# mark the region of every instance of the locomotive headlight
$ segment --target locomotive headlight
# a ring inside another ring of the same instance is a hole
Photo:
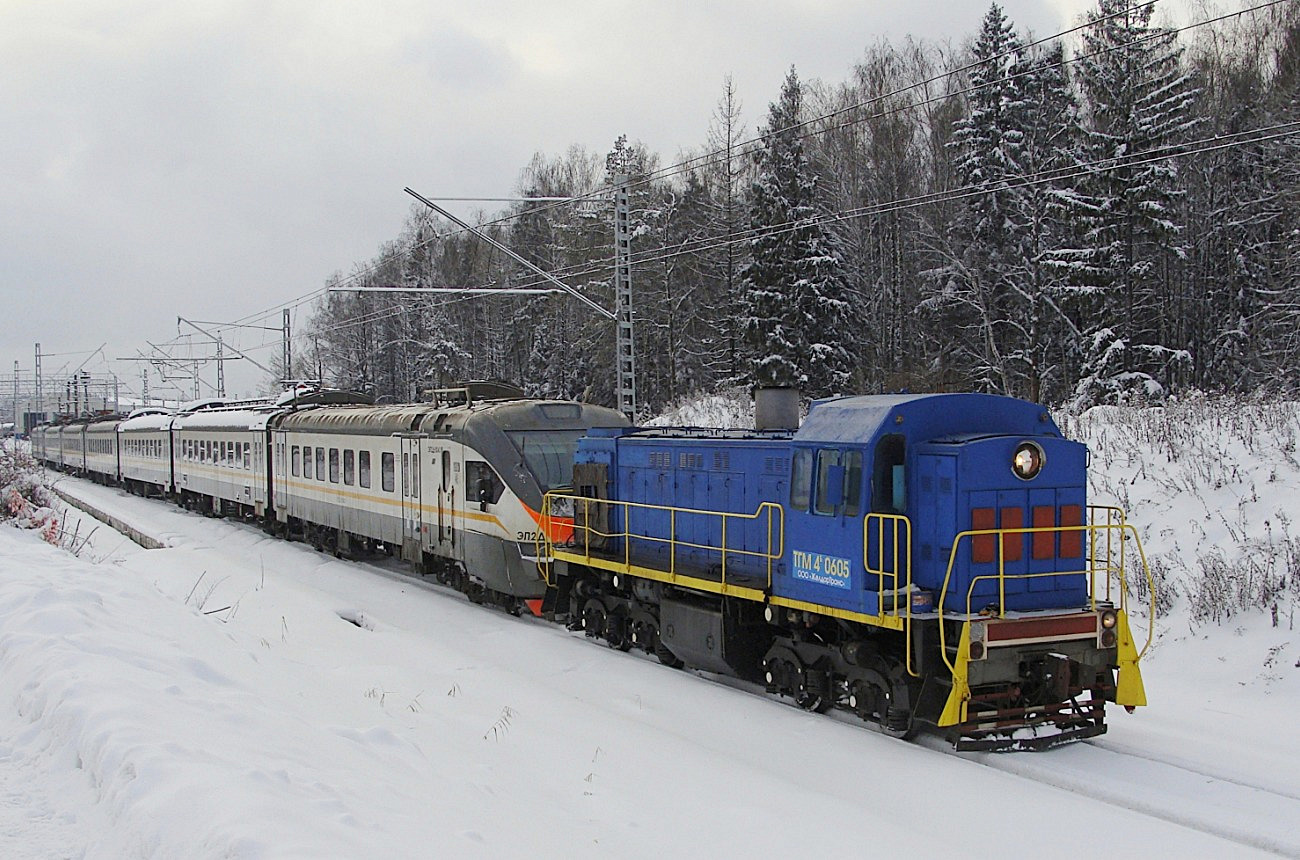
[[[978,621],[970,623],[969,634],[970,638],[969,649],[969,660],[975,661],[984,659],[986,655],[987,623],[983,621]]]
[[[1045,462],[1045,455],[1041,447],[1036,443],[1029,441],[1024,441],[1018,446],[1013,457],[1012,466],[1013,473],[1019,478],[1026,481],[1031,480],[1039,474]]]
[[[1098,638],[1098,647],[1107,649],[1115,647],[1117,643],[1117,629],[1118,615],[1116,609],[1103,609],[1099,615],[1100,628]]]

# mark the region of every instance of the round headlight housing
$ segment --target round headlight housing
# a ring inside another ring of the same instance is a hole
[[[1013,456],[1012,465],[1012,471],[1019,479],[1027,481],[1033,479],[1040,473],[1045,462],[1045,455],[1042,448],[1036,442],[1026,441],[1018,445]]]

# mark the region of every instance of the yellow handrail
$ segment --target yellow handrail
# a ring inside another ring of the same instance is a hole
[[[574,510],[573,537],[574,546],[581,542],[583,559],[590,561],[592,554],[592,541],[623,539],[623,567],[631,569],[631,539],[668,545],[669,573],[676,576],[678,548],[688,548],[721,553],[721,583],[726,584],[729,557],[754,558],[765,564],[770,589],[773,562],[780,560],[784,553],[784,509],[775,502],[762,502],[753,513],[747,514],[593,498],[554,491],[544,495],[537,538],[539,566],[543,563],[541,559],[552,555],[555,544],[550,535],[555,527],[552,511],[556,502],[571,501]],[[681,515],[697,516],[720,519],[721,546],[678,539],[677,533]],[[727,542],[728,520],[759,522],[764,517],[767,525],[765,547],[761,551],[730,546]],[[667,537],[633,531],[630,525],[631,512],[635,510],[667,512],[669,519],[669,533]],[[591,505],[607,505],[622,512],[623,531],[605,532],[591,525]],[[580,524],[576,515],[580,502],[583,513]],[[543,577],[550,583],[548,572],[543,568]]]
[[[913,667],[911,640],[912,606],[911,593],[912,571],[912,545],[910,520],[904,515],[880,513],[870,513],[863,519],[863,561],[866,575],[876,575],[878,587],[877,592],[882,599],[886,593],[885,582],[887,578],[891,581],[894,598],[891,612],[896,619],[899,615],[899,602],[900,594],[906,606],[904,613],[904,635],[906,643],[906,665],[909,676],[920,677]],[[887,523],[891,529],[893,570],[886,569],[885,548],[885,531]],[[872,522],[876,525],[877,550],[874,567],[870,544]],[[899,570],[900,546],[905,554],[903,572]],[[880,616],[886,614],[882,603],[877,605]]]
[[[951,579],[963,539],[995,535],[998,547],[997,572],[972,577],[966,593],[965,616],[972,615],[971,603],[977,582],[997,578],[999,588],[999,602],[992,610],[998,618],[1006,613],[1005,584],[1007,579],[1029,579],[1081,575],[1088,576],[1089,608],[1095,610],[1097,603],[1097,575],[1103,574],[1106,602],[1112,602],[1112,580],[1118,580],[1119,602],[1117,607],[1122,613],[1127,607],[1126,543],[1131,539],[1136,547],[1148,588],[1149,602],[1149,619],[1146,642],[1138,657],[1144,656],[1153,641],[1155,610],[1155,586],[1138,533],[1134,527],[1128,524],[1122,509],[1110,506],[1089,506],[1090,523],[1085,525],[969,530],[961,532],[954,539],[937,604],[938,613],[943,616]],[[1004,536],[1044,533],[1063,534],[1071,532],[1085,532],[1089,535],[1087,565],[1085,569],[1017,574],[1007,574]],[[940,652],[949,670],[955,670],[946,645],[946,626],[940,623]],[[1105,554],[1098,555],[1098,536],[1105,533]],[[1118,544],[1118,565],[1114,556],[1116,540]],[[1104,515],[1105,523],[1095,521]]]

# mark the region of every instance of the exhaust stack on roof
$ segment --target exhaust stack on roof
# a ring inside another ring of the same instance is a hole
[[[784,430],[793,431],[798,429],[800,422],[800,399],[798,389],[791,387],[766,387],[755,390],[755,430]]]

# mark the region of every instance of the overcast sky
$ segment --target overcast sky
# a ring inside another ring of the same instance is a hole
[[[843,82],[870,43],[909,35],[958,43],[973,36],[989,4],[964,0],[784,0],[645,2],[546,0],[367,2],[0,0],[0,313],[0,378],[9,380],[15,359],[30,380],[36,341],[42,344],[47,390],[102,343],[108,344],[85,367],[98,375],[112,370],[138,388],[140,365],[112,361],[177,337],[177,317],[225,323],[269,309],[319,288],[330,274],[373,256],[381,242],[395,237],[409,208],[404,185],[433,197],[509,197],[533,153],[560,154],[574,143],[601,154],[624,132],[670,163],[681,149],[702,145],[726,75],[733,77],[750,132],[759,127],[791,64],[803,79]],[[1042,37],[1069,28],[1090,4],[1084,0],[1007,0],[1002,4],[1017,27]],[[227,374],[237,392],[252,391],[261,374],[231,367]],[[264,364],[279,349],[252,352]]]

